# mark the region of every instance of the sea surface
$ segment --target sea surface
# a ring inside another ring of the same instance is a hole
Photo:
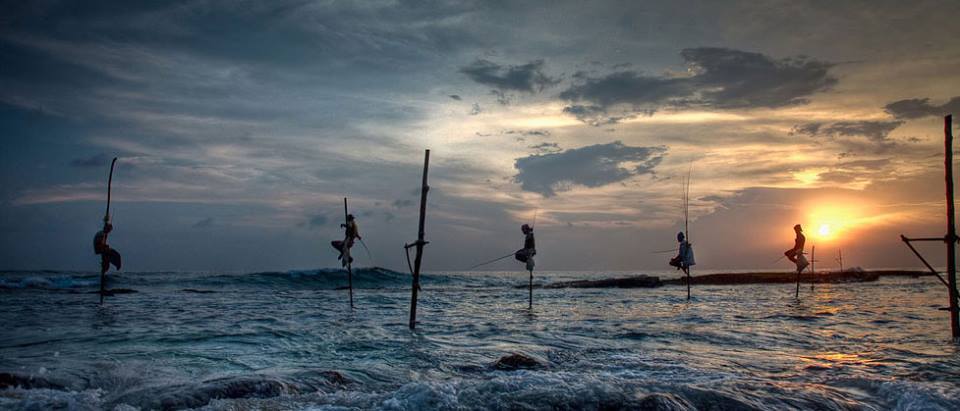
[[[800,300],[794,298],[794,285],[694,286],[692,299],[687,302],[685,286],[669,286],[653,289],[535,289],[533,310],[527,307],[526,272],[429,273],[423,276],[416,332],[407,329],[411,275],[378,269],[355,269],[355,309],[349,307],[345,272],[330,269],[256,273],[122,273],[111,275],[110,288],[139,291],[110,297],[99,306],[96,274],[79,272],[0,272],[0,388],[0,409],[212,409],[410,410],[433,409],[762,409],[960,410],[960,345],[950,343],[946,290],[935,278],[885,278],[873,283],[802,286]],[[637,273],[537,272],[536,284],[623,276]],[[537,360],[541,365],[530,369],[496,369],[497,359],[517,352]]]

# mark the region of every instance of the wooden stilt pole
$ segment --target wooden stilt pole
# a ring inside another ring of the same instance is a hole
[[[407,244],[404,248],[416,247],[416,254],[412,276],[412,288],[409,325],[410,330],[415,329],[416,321],[416,314],[419,285],[420,271],[422,260],[423,248],[428,242],[424,241],[425,231],[425,218],[427,195],[429,190],[428,181],[428,172],[430,151],[428,148],[425,152],[422,180],[420,209],[418,231],[418,240],[413,244]]]
[[[532,283],[533,277],[532,270],[529,270],[529,284],[528,288],[529,292],[529,309],[533,310],[532,309]]]
[[[104,222],[104,229],[106,229],[106,225],[110,222],[110,212],[112,189],[112,177],[117,159],[117,157],[114,157],[111,162],[110,172],[108,179],[108,195],[105,215],[103,220]],[[105,256],[101,256],[100,294],[100,304],[102,304],[104,299],[104,295],[106,291],[105,286],[105,275],[107,270],[109,270],[109,262],[105,271],[102,262]]]
[[[816,278],[815,261],[816,263],[815,254],[815,245],[812,246],[810,263],[811,265],[811,275],[812,273],[811,281],[811,291],[814,291],[815,284]]]
[[[797,269],[796,280],[796,293],[795,298],[799,299],[800,278],[801,269]]]
[[[947,277],[949,288],[951,332],[954,340],[960,339],[960,324],[958,316],[957,293],[956,264],[956,248],[957,238],[955,222],[954,185],[953,181],[952,124],[952,115],[947,115],[944,119],[945,147],[945,173],[947,212],[947,233],[944,240],[947,246]]]
[[[844,271],[843,264],[842,249],[838,249],[838,261],[841,274]]]
[[[348,280],[349,300],[351,309],[354,308],[352,280],[352,273],[351,250],[347,243],[345,242],[343,246],[343,258],[346,263],[346,267],[348,276]],[[345,196],[344,201],[344,211],[346,230],[349,231],[347,198]],[[346,241],[351,241],[349,238],[345,238]]]

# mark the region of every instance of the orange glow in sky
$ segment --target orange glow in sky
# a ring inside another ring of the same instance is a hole
[[[828,242],[842,239],[843,235],[852,229],[860,227],[868,223],[869,218],[864,218],[862,208],[848,205],[841,205],[831,204],[815,207],[808,217],[808,230],[807,235],[820,242]]]

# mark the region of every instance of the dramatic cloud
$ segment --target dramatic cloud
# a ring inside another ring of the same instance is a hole
[[[454,94],[453,95],[449,95],[450,98],[457,101],[461,101],[462,99],[462,97],[458,95]]]
[[[475,82],[494,88],[500,98],[504,98],[504,92],[515,91],[532,93],[541,91],[546,87],[556,84],[559,80],[552,78],[543,72],[544,61],[540,60],[521,65],[502,65],[483,59],[478,59],[469,65],[461,68],[460,72],[465,74]]]
[[[643,114],[652,115],[657,109],[695,107],[725,109],[752,108],[775,108],[807,103],[811,94],[831,88],[838,81],[827,73],[832,64],[803,57],[776,59],[762,54],[723,48],[690,48],[682,50],[681,55],[691,74],[682,76],[653,76],[631,71],[622,71],[599,77],[591,77],[581,72],[574,76],[580,81],[561,93],[559,97],[574,103],[563,110],[586,122],[597,125],[617,122],[624,116]],[[623,114],[612,116],[607,114],[616,106]]]
[[[562,151],[562,150],[557,143],[553,143],[546,142],[539,144],[528,147],[533,149],[540,153],[554,153]]]
[[[952,98],[942,105],[936,105],[930,104],[929,98],[904,99],[888,104],[884,107],[885,111],[890,114],[899,119],[915,119],[930,116],[943,116],[949,114],[960,114],[960,96]]]
[[[904,123],[903,121],[845,121],[828,124],[818,123],[808,123],[795,126],[790,134],[800,134],[812,136],[831,137],[865,137],[873,142],[880,143],[886,142],[889,134],[895,129]]]
[[[548,197],[569,189],[573,185],[580,185],[588,187],[598,187],[625,180],[636,175],[652,174],[654,169],[662,160],[667,150],[664,146],[646,147],[629,147],[618,141],[606,144],[600,144],[548,154],[538,154],[516,159],[515,168],[519,171],[514,178],[525,191],[536,192]]]

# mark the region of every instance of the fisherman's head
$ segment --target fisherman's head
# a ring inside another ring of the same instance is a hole
[[[107,233],[111,232],[113,227],[111,223],[106,223],[104,227],[104,232]]]
[[[793,228],[794,228],[795,232],[802,232],[802,228],[800,224],[796,224]]]
[[[525,234],[529,233],[533,231],[533,229],[530,225],[526,224],[523,224],[521,227],[522,232]]]
[[[348,214],[346,218],[348,222],[349,221],[354,221],[355,218],[354,215],[350,214]]]
[[[683,242],[685,238],[685,236],[683,232],[678,232],[677,237],[678,242]]]

